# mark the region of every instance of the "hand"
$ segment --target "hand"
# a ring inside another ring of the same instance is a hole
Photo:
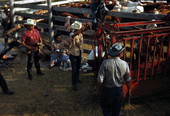
[[[91,22],[87,22],[86,24],[88,27],[92,26],[92,23]]]
[[[27,49],[32,50],[36,50],[36,47],[30,47]]]

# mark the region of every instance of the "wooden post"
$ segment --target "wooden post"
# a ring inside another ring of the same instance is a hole
[[[15,17],[14,13],[15,14],[14,4],[14,0],[9,0],[10,12],[11,18],[10,16],[11,25],[12,29],[15,25],[15,21],[16,21]],[[14,40],[15,39],[18,37],[18,33],[16,32],[14,32],[14,38],[15,36]]]
[[[13,28],[15,20],[14,17],[14,0],[9,0],[10,12],[10,16],[11,14],[10,20]]]
[[[52,43],[53,38],[54,34],[53,27],[52,14],[52,9],[51,0],[47,0],[48,9],[48,13],[49,19],[48,20],[49,28],[49,32],[50,36],[49,34],[50,38],[48,39],[50,39],[50,43]]]

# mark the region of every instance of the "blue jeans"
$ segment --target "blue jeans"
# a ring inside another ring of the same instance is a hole
[[[104,116],[119,116],[120,111],[122,103],[123,97],[123,89],[122,87],[108,88],[104,87],[103,90],[101,102],[101,106],[103,113]]]
[[[27,53],[28,58],[27,65],[27,72],[28,70],[30,73],[30,70],[31,72],[33,61],[36,68],[38,73],[40,70],[40,61],[39,63],[40,58],[39,51],[34,51],[32,52],[28,54]]]
[[[69,58],[69,56],[65,54],[54,53],[52,54],[51,55],[50,61],[59,62],[63,61],[67,61]]]
[[[79,72],[81,61],[81,55],[79,56],[73,56],[71,53],[69,57],[70,58],[72,69],[72,85],[75,86],[77,85],[77,81],[79,80]]]
[[[51,57],[50,61],[53,62],[54,62],[55,65],[56,63],[60,65],[61,65],[61,62],[68,62],[69,56],[66,54],[53,53],[52,55],[51,53]]]

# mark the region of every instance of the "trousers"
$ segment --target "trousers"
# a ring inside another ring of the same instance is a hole
[[[103,89],[101,101],[101,105],[102,111],[104,116],[119,116],[120,111],[123,99],[123,88],[121,87],[108,88],[104,87]]]
[[[40,61],[39,63],[40,59],[39,51],[34,51],[28,54],[27,55],[28,58],[27,63],[27,71],[30,72],[31,72],[33,61],[35,66],[35,67],[37,70],[37,72],[40,71]]]
[[[81,61],[81,55],[79,56],[73,56],[71,53],[69,57],[70,58],[72,69],[72,83],[73,87],[75,84],[76,86],[79,79],[79,73]]]
[[[0,72],[0,85],[4,93],[9,90],[5,80],[4,79],[2,74]]]

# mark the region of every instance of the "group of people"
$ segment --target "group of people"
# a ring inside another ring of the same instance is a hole
[[[96,91],[96,95],[99,95],[99,93],[102,87],[102,94],[101,105],[103,113],[104,116],[119,116],[121,106],[123,98],[123,88],[122,86],[124,82],[126,83],[128,91],[126,96],[131,96],[131,85],[130,80],[131,80],[129,67],[126,61],[120,59],[122,55],[122,53],[125,48],[119,43],[114,43],[108,50],[110,57],[109,59],[105,59],[102,63],[99,69],[97,78]],[[78,88],[77,84],[82,82],[79,78],[79,72],[81,64],[81,58],[83,51],[83,32],[84,32],[93,25],[89,22],[84,24],[82,22],[76,21],[75,22],[71,24],[71,31],[72,30],[69,35],[69,42],[62,39],[60,34],[56,34],[54,38],[54,40],[52,44],[52,53],[51,57],[50,64],[51,67],[55,65],[55,63],[59,63],[59,65],[63,65],[65,62],[68,66],[71,65],[72,71],[72,76],[71,74],[72,82],[72,87],[73,91],[77,91],[79,89]],[[35,20],[31,19],[26,19],[28,20],[24,23],[26,30],[23,32],[21,40],[22,45],[27,49],[27,67],[28,79],[33,80],[32,69],[33,62],[37,71],[37,75],[43,75],[45,74],[41,71],[40,64],[40,49],[43,44],[43,41],[41,36],[38,30],[36,29],[35,28],[36,24]],[[0,75],[0,86],[1,86],[4,93],[11,95],[15,93],[11,91],[8,88],[6,83],[1,74]],[[93,26],[96,26],[96,24],[94,25]]]
[[[82,48],[83,42],[83,32],[87,30],[91,25],[91,23],[88,23],[84,24],[78,21],[75,21],[71,26],[72,31],[69,36],[70,36],[70,38],[69,42],[67,42],[64,40],[62,38],[60,34],[56,34],[52,43],[52,48],[51,46],[52,51],[50,63],[50,67],[51,67],[58,63],[61,66],[65,64],[65,62],[67,66],[71,65],[72,71],[72,80],[73,90],[76,91],[78,90],[77,85],[77,83],[81,82],[79,79],[79,73],[81,62],[81,56],[83,52],[83,46]],[[27,48],[27,56],[28,58],[27,65],[28,79],[32,80],[32,69],[33,61],[37,70],[37,74],[40,75],[44,75],[41,70],[40,67],[40,54],[39,56],[40,46],[43,44],[41,36],[37,29],[35,29],[36,22],[32,19],[27,19],[25,26],[27,30],[23,32],[22,38],[22,42],[21,42],[24,47]]]

